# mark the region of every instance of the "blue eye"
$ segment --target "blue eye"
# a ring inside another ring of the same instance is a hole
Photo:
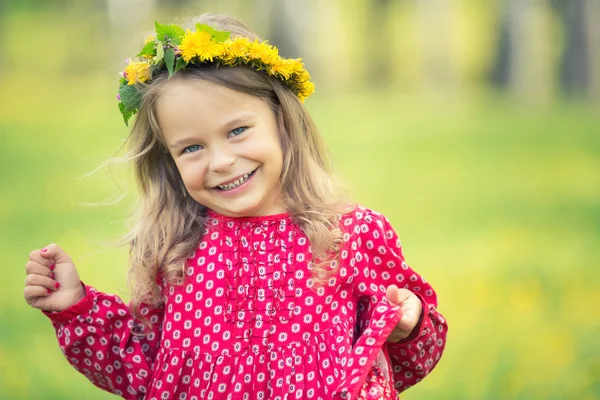
[[[201,146],[199,145],[192,145],[187,147],[186,147],[183,152],[186,153],[190,153],[195,152],[201,149]]]
[[[237,136],[244,132],[247,128],[248,127],[239,127],[237,128],[236,128],[231,131],[230,132],[231,136]]]

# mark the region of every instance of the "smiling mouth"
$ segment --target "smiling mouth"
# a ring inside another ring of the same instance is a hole
[[[217,190],[224,191],[231,190],[244,184],[248,179],[254,175],[258,168],[251,172],[244,175],[239,178],[235,181],[231,183],[224,185],[219,185],[214,188]]]

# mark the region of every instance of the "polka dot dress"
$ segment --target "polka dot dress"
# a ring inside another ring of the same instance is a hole
[[[165,308],[142,307],[142,312],[152,323],[153,330],[145,337],[133,335],[131,330],[136,324],[127,307],[119,297],[102,293],[86,285],[87,294],[79,303],[62,312],[45,314],[52,320],[61,349],[70,363],[98,387],[129,399],[369,399],[389,399],[423,379],[439,361],[444,348],[447,329],[446,320],[436,311],[437,301],[433,288],[405,263],[398,238],[385,216],[358,205],[354,211],[340,217],[345,243],[340,255],[337,274],[322,285],[316,284],[312,276],[311,252],[307,237],[287,214],[233,219],[210,212],[207,230],[194,255],[187,262],[184,285],[173,286],[163,282]],[[390,284],[409,289],[421,299],[424,308],[420,320],[410,337],[398,343],[387,343],[386,339],[400,318],[399,308],[386,301],[385,292]]]

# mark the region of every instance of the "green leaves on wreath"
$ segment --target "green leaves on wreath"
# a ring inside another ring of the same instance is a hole
[[[175,69],[174,73],[186,67],[187,66],[187,62],[181,57],[178,57],[176,62]]]
[[[159,41],[164,42],[169,39],[172,44],[179,45],[185,33],[185,31],[180,27],[176,25],[163,25],[156,21],[155,20],[156,36]]]
[[[196,28],[198,32],[202,32],[203,31],[209,33],[215,42],[220,43],[224,42],[229,38],[231,33],[227,31],[218,31],[209,25],[197,23]]]
[[[122,83],[119,88],[120,102],[118,105],[120,110],[123,115],[124,120],[126,125],[128,125],[128,120],[137,113],[137,111],[141,104],[142,94],[132,85],[124,84]]]
[[[157,52],[157,43],[152,40],[147,43],[144,46],[140,52],[141,53],[138,53],[136,57],[148,56],[152,57],[156,56]]]
[[[154,59],[154,64],[156,65],[160,63],[163,60],[165,52],[162,43],[159,42],[156,51],[156,55]]]
[[[173,77],[174,72],[175,56],[173,48],[169,47],[168,47],[165,52],[164,56],[164,60],[169,73],[169,78]]]
[[[137,109],[126,109],[126,107],[122,104],[124,103],[118,103],[118,105],[119,109],[123,116],[124,121],[126,126],[128,126],[128,120],[134,116],[137,112]]]

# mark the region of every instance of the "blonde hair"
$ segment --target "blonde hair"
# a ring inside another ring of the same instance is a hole
[[[126,159],[132,161],[140,195],[138,211],[133,218],[134,227],[122,241],[130,245],[131,266],[129,272],[129,281],[132,287],[131,304],[134,315],[141,319],[140,308],[142,302],[156,307],[162,306],[161,277],[176,285],[183,283],[185,263],[194,253],[205,230],[205,207],[197,203],[188,193],[164,142],[155,112],[155,105],[169,83],[168,74],[165,70],[143,89],[142,104],[127,141],[129,149]],[[178,71],[179,79],[198,79],[210,81],[231,89],[261,98],[269,104],[279,122],[284,160],[280,182],[284,190],[284,205],[290,215],[310,240],[313,257],[313,274],[317,281],[322,281],[337,271],[337,264],[331,261],[338,255],[342,242],[342,233],[337,223],[343,208],[349,204],[342,186],[333,178],[326,148],[309,114],[293,92],[277,79],[243,66],[219,68],[215,65],[207,64]],[[253,40],[258,38],[240,22],[232,17],[210,14],[205,14],[187,24],[207,23],[217,29],[230,31],[233,36],[243,36]]]

